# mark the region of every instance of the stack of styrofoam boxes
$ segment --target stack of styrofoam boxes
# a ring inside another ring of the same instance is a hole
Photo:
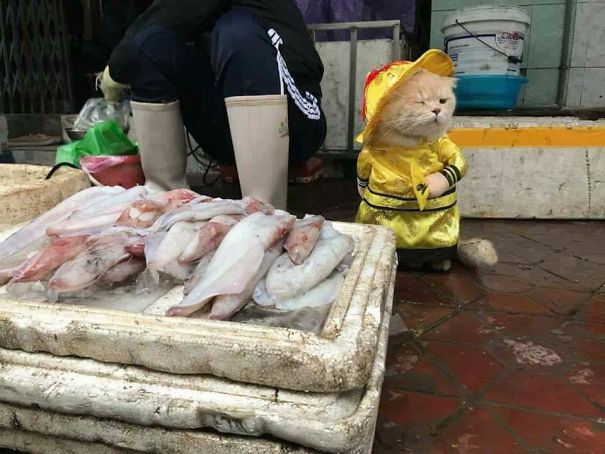
[[[135,306],[137,296],[120,311],[65,304],[53,304],[0,300],[0,446],[38,453],[88,452],[220,453],[310,453],[314,452],[371,453],[384,367],[395,273],[394,238],[390,231],[378,227],[334,223],[336,228],[355,237],[356,256],[340,293],[318,333],[244,323],[211,321],[203,318],[166,318],[162,313],[182,297],[182,287],[174,288],[140,312],[127,312]]]

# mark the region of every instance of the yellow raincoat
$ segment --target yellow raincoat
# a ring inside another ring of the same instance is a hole
[[[466,161],[460,149],[446,136],[434,142],[426,142],[414,148],[364,146],[358,158],[357,167],[358,185],[365,189],[356,219],[358,223],[383,225],[394,230],[397,238],[397,248],[408,254],[406,259],[424,261],[454,257],[459,235],[459,216],[455,184],[465,175],[467,167]],[[370,74],[366,83],[363,106],[367,124],[358,141],[363,142],[363,138],[376,126],[376,113],[381,110],[386,93],[398,84],[403,82],[418,68],[424,68],[442,76],[452,76],[453,66],[448,56],[441,51],[430,50],[414,63],[404,62],[392,63]],[[440,171],[450,183],[450,189],[440,197],[430,199],[425,181],[426,176]]]

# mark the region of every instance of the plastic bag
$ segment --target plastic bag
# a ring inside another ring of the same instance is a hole
[[[73,129],[79,131],[86,131],[95,126],[108,120],[113,120],[123,131],[129,131],[131,111],[129,100],[124,100],[118,103],[112,103],[108,102],[103,98],[92,98],[87,101],[75,121]]]
[[[131,142],[121,128],[113,120],[109,120],[95,126],[88,130],[83,139],[62,146],[57,149],[55,164],[60,165],[68,165],[72,167],[80,168],[80,159],[85,156],[116,156],[135,155],[139,152],[137,146]]]
[[[86,172],[89,178],[95,185],[114,186],[120,186],[129,189],[135,186],[145,184],[145,179],[139,155],[129,155],[127,156],[86,156],[80,159],[80,167]]]

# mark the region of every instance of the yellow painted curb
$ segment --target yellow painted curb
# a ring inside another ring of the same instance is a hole
[[[461,128],[453,129],[448,135],[458,146],[470,148],[495,148],[548,147],[552,148],[605,147],[605,127],[530,127],[526,128]]]

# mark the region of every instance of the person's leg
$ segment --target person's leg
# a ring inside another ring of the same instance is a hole
[[[294,101],[285,82],[280,82],[280,72],[277,61],[277,51],[272,42],[267,30],[255,16],[248,12],[240,10],[233,10],[223,15],[217,22],[213,31],[211,61],[215,76],[216,94],[222,94],[222,100],[218,95],[212,100],[213,110],[222,111],[225,98],[240,96],[273,95],[284,93],[288,95],[288,109],[290,142],[289,153],[290,163],[297,164],[304,162],[319,149],[325,137],[326,125],[322,111],[319,119],[307,117]],[[228,128],[226,134],[219,134],[214,137],[223,143],[215,143],[213,147],[233,152]],[[230,160],[222,163],[234,164],[232,155]],[[296,75],[291,76],[295,82]],[[215,126],[215,130],[221,129]]]
[[[205,151],[210,152],[218,161],[229,160],[232,155],[225,107],[213,100],[216,94],[213,74],[209,59],[170,30],[162,27],[151,27],[134,37],[137,72],[131,84],[133,113],[138,133],[138,138],[144,171],[149,180],[167,189],[184,185],[186,169],[186,149],[182,123]],[[220,147],[213,146],[218,142]]]

